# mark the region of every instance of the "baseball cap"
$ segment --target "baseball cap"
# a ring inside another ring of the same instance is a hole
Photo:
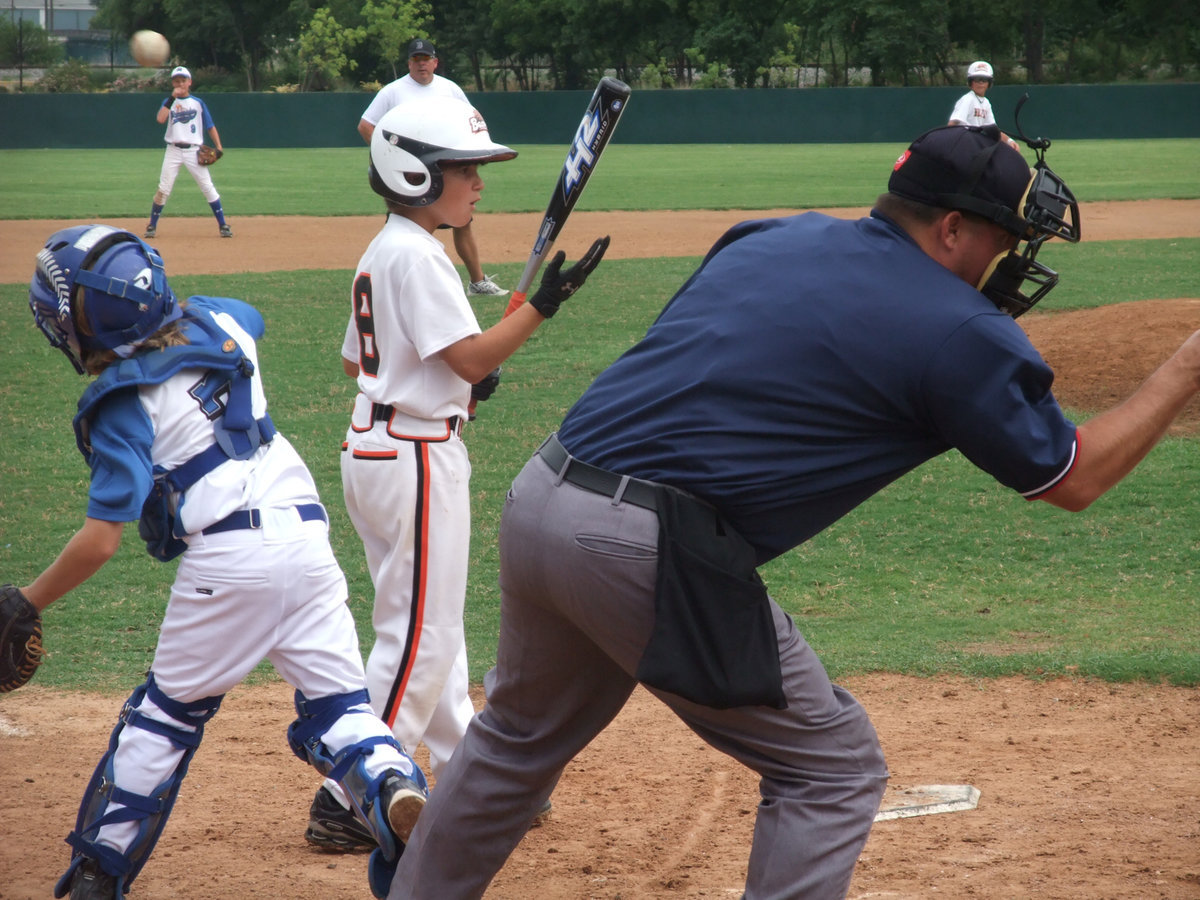
[[[181,76],[190,79],[192,78],[190,71],[185,67],[181,65],[174,68],[171,73],[172,78]]]
[[[888,184],[888,191],[922,204],[972,212],[992,221],[1014,234],[1023,234],[1026,225],[1022,211],[1024,198],[1031,180],[1031,170],[1021,154],[1002,142],[999,128],[995,126],[943,126],[926,132],[917,138],[895,163]]]
[[[437,53],[435,47],[427,40],[418,38],[411,41],[408,47],[408,58],[418,55],[425,55],[431,57],[436,57]]]

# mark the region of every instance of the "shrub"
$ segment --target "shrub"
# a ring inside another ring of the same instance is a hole
[[[43,77],[36,82],[35,88],[46,92],[61,93],[73,93],[88,92],[92,90],[93,86],[91,71],[88,65],[79,59],[70,59],[61,65],[47,69]]]

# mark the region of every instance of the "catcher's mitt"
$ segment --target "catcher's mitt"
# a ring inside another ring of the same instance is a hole
[[[223,155],[224,151],[202,143],[197,150],[197,162],[201,165],[207,166],[216,163]]]
[[[7,584],[0,586],[0,693],[6,693],[24,685],[32,678],[44,655],[42,644],[42,624],[39,612],[15,585]]]

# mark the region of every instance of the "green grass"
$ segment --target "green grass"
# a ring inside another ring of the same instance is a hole
[[[580,204],[589,210],[803,208],[870,205],[881,191],[903,144],[695,145],[621,145],[619,138],[608,149]],[[134,150],[0,150],[0,217],[9,219],[130,217],[147,215],[163,154],[154,147]],[[306,149],[231,149],[212,172],[230,215],[360,215],[377,213],[381,205],[366,183],[367,149],[363,148]],[[1056,142],[1047,155],[1052,168],[1064,177],[1081,201],[1200,197],[1200,140],[1162,140]],[[565,147],[522,146],[517,160],[484,168],[486,186],[481,212],[540,212],[545,208],[565,155]],[[208,208],[186,172],[181,172],[170,202],[170,215],[209,215]]]
[[[1200,612],[1195,582],[1199,545],[1189,498],[1200,492],[1196,439],[1166,440],[1135,473],[1085,513],[1071,515],[1041,503],[1028,503],[1000,487],[955,453],[936,459],[893,485],[813,540],[763,568],[772,593],[793,616],[835,676],[880,670],[914,673],[1068,675],[1200,685]],[[580,294],[506,364],[503,385],[467,432],[474,468],[472,557],[466,615],[472,678],[478,680],[493,661],[498,619],[496,531],[503,497],[514,474],[597,373],[638,338],[695,264],[695,259],[608,260]],[[284,273],[172,278],[179,295],[206,293],[246,297],[263,311],[269,330],[260,348],[273,417],[308,462],[331,514],[334,547],[350,582],[351,602],[365,646],[370,642],[370,587],[359,541],[345,515],[340,492],[339,451],[353,386],[341,373],[338,358],[350,272],[298,271]],[[87,471],[75,448],[69,421],[84,383],[32,325],[24,285],[0,285],[0,412],[6,451],[0,459],[0,573],[24,585],[46,565],[81,522]],[[173,567],[151,561],[130,527],[120,553],[100,575],[46,611],[48,658],[38,682],[59,687],[125,689],[140,679],[150,661]],[[1066,298],[1064,307],[1193,292],[1197,241],[1144,242],[1129,253],[1108,243],[1061,248],[1064,282],[1047,304]],[[499,315],[501,304],[479,300],[476,311],[485,327]],[[511,264],[500,271],[511,282],[521,267]],[[1066,289],[1076,278],[1085,284],[1077,294]]]

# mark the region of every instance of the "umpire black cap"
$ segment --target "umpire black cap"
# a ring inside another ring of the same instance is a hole
[[[1020,153],[1003,142],[997,126],[944,126],[928,131],[917,138],[895,163],[888,185],[889,192],[923,204],[976,213],[1019,236],[1024,232],[1027,224],[1022,212],[1026,192],[1031,182],[1032,171]]]

